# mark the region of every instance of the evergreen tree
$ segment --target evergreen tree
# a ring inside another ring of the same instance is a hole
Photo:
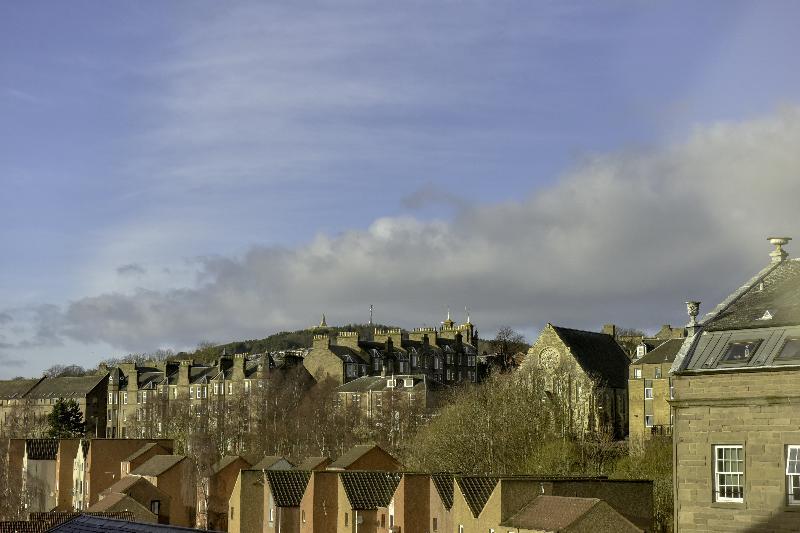
[[[78,404],[74,399],[66,400],[58,399],[53,407],[52,411],[48,416],[48,429],[47,436],[53,438],[74,438],[84,436],[84,426],[83,417]]]

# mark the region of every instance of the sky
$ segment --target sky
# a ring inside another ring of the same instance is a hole
[[[449,306],[460,321],[466,307],[483,338],[507,324],[533,340],[545,323],[596,330],[606,322],[653,331],[661,325],[686,323],[685,300],[700,300],[706,312],[768,262],[771,233],[800,237],[796,198],[800,193],[800,72],[797,66],[799,4],[795,2],[500,1],[110,2],[0,2],[0,378],[38,374],[53,364],[95,365],[100,359],[159,349],[189,350],[202,341],[225,342],[307,327],[326,314],[329,325],[368,321],[371,303],[378,322],[409,328],[440,323]]]

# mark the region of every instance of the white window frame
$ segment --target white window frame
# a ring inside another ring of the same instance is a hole
[[[744,499],[745,476],[744,467],[744,449],[743,445],[729,445],[714,445],[714,480],[715,502],[723,502],[742,503]],[[727,487],[734,488],[739,488],[742,496],[725,496],[721,494]],[[731,452],[735,451],[738,458],[734,460],[731,455],[726,455],[726,451]],[[735,477],[738,483],[734,484],[729,482],[728,476]],[[732,463],[741,463],[741,465],[735,465]],[[721,478],[725,475],[725,479]]]
[[[651,380],[645,380],[644,395],[644,399],[647,400],[652,400],[653,398],[653,387],[652,380]],[[648,381],[650,381],[650,387],[647,387],[646,385]]]
[[[788,445],[786,451],[786,475],[787,497],[787,504],[791,506],[800,506],[800,445]]]
[[[654,425],[654,415],[647,415],[646,413],[645,418],[645,426],[648,427],[653,427]]]
[[[642,369],[640,368],[634,368],[634,379],[641,379],[642,377]]]

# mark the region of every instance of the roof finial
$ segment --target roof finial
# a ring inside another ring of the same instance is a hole
[[[324,312],[322,315],[322,318],[319,326],[320,328],[324,328],[327,327],[326,318]]]
[[[687,301],[686,304],[687,308],[687,312],[690,317],[690,321],[687,325],[688,333],[692,337],[695,333],[695,331],[698,324],[696,319],[699,313],[700,306],[701,302],[697,301]]]
[[[781,262],[787,259],[788,253],[782,249],[782,246],[787,244],[793,238],[789,237],[768,237],[767,240],[777,248],[769,254],[773,263]]]
[[[370,304],[370,313],[369,324],[370,326],[373,325],[373,306],[374,305]]]
[[[448,304],[447,309],[447,321],[449,321],[451,320],[451,316],[450,307]]]
[[[469,311],[468,306],[465,306],[466,322],[466,324],[470,324],[470,315]]]

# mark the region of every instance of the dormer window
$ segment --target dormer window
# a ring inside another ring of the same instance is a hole
[[[777,358],[779,362],[792,361],[796,363],[800,363],[800,338],[788,338],[785,342]]]
[[[759,340],[741,341],[735,341],[730,343],[721,361],[722,364],[729,363],[745,363],[749,361],[757,350],[762,340],[758,339]]]
[[[641,344],[636,347],[636,358],[638,359],[646,355],[647,350],[647,346],[645,344]]]

